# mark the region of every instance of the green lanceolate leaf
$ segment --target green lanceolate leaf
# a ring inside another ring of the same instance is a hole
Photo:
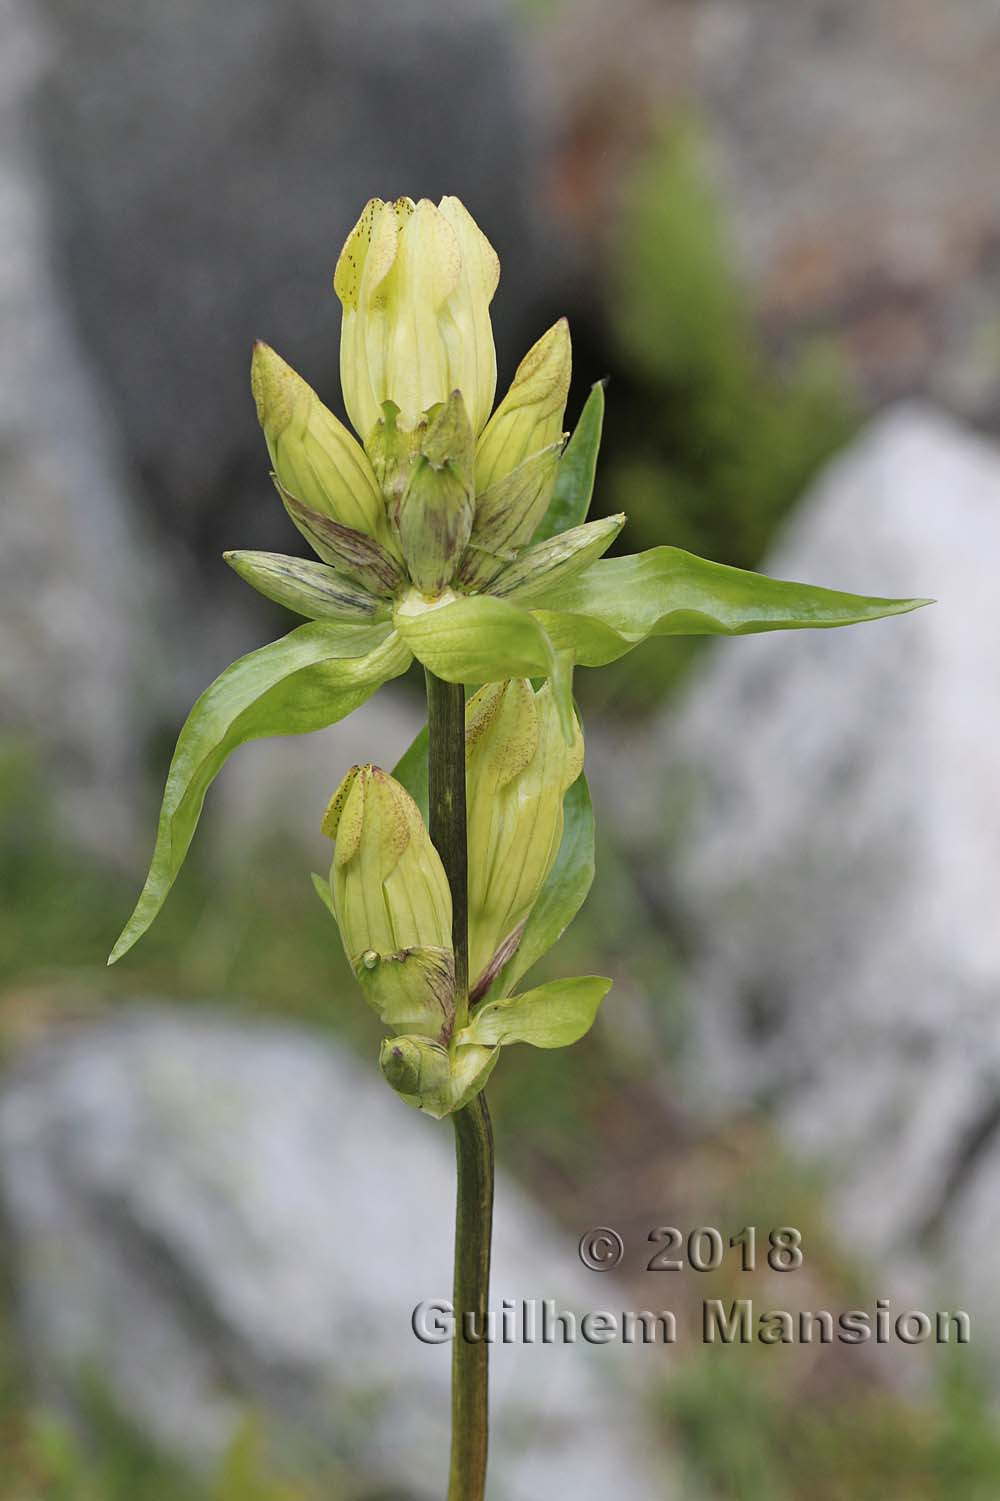
[[[424,725],[394,768],[392,775],[410,793],[417,805],[425,822],[429,822],[429,770],[428,751],[429,737],[428,726]]]
[[[121,958],[150,926],[160,909],[185,858],[199,818],[207,789],[231,752],[246,741],[266,736],[296,734],[324,728],[351,713],[384,682],[406,670],[412,655],[388,625],[362,625],[313,622],[231,664],[197,700],[181,732],[168,773],[152,862],[138,905],[111,953],[109,964]]]
[[[614,660],[651,635],[738,635],[776,630],[838,627],[905,613],[933,601],[925,599],[892,599],[867,597],[786,581],[707,561],[676,548],[660,547],[638,555],[599,560],[582,573],[557,586],[545,597],[545,608],[533,611],[558,650],[570,652],[578,664],[596,667]]]
[[[592,1025],[601,1002],[611,987],[612,981],[604,977],[588,976],[554,981],[520,995],[485,1003],[475,1013],[469,1025],[456,1036],[458,1046],[473,1044],[492,1046],[523,1042],[541,1048],[556,1048],[570,1045],[585,1035]]]
[[[311,875],[312,885],[323,905],[332,917],[336,917],[333,901],[331,888],[329,879],[323,877],[314,871]]]
[[[585,522],[592,495],[604,416],[604,384],[598,381],[592,388],[573,434],[559,463],[553,495],[546,513],[531,540],[535,544]]]
[[[506,995],[518,981],[558,940],[580,909],[592,885],[595,868],[593,811],[586,777],[582,774],[566,792],[563,805],[564,821],[563,835],[555,863],[531,911],[518,947],[490,989],[489,998]]]
[[[401,637],[417,659],[436,676],[453,683],[480,684],[522,677],[549,677],[559,709],[560,722],[567,740],[573,736],[572,682],[571,659],[566,653],[557,652],[541,624],[530,611],[502,599],[481,595],[458,599],[453,603],[413,613],[398,608],[393,619]]]

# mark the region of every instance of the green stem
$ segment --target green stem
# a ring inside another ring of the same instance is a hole
[[[462,685],[447,683],[426,670],[429,746],[429,825],[431,838],[440,855],[451,889],[453,912],[452,932],[456,971],[456,1011],[454,1031],[464,1027],[468,1019],[468,869],[465,742],[465,697]]]
[[[484,1337],[489,1293],[494,1164],[494,1152],[490,1115],[482,1092],[467,1106],[453,1116],[456,1143],[457,1195],[453,1300],[456,1330],[452,1353],[452,1438],[448,1501],[482,1501],[485,1490],[488,1442],[488,1344]],[[462,1337],[467,1313],[475,1317],[472,1332],[479,1338],[471,1340]]]
[[[448,1501],[484,1501],[488,1446],[488,1345],[483,1337],[489,1294],[494,1165],[494,1153],[490,1117],[482,1092],[468,1106],[453,1115],[456,1146],[457,1187],[453,1302],[456,1328],[452,1358],[452,1434]],[[430,832],[448,877],[453,901],[453,942],[456,964],[456,1029],[465,1025],[468,1017],[468,859],[465,780],[465,710],[463,686],[445,683],[430,673],[426,674],[429,734],[429,796]],[[462,1337],[470,1314],[479,1339]]]

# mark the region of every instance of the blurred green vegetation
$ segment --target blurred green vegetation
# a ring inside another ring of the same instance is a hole
[[[165,1456],[141,1436],[96,1391],[86,1405],[87,1442],[80,1441],[65,1421],[23,1409],[18,1386],[8,1379],[0,1385],[0,1430],[3,1434],[5,1468],[0,1477],[1,1501],[380,1501],[356,1478],[336,1467],[307,1478],[285,1475],[266,1453],[260,1426],[248,1418],[214,1473],[203,1474]]]
[[[706,145],[695,124],[686,121],[664,132],[641,160],[625,189],[612,252],[607,308],[615,364],[598,485],[600,514],[625,511],[630,519],[618,550],[634,552],[665,542],[734,566],[752,568],[760,563],[777,528],[825,460],[853,434],[859,418],[844,368],[832,346],[815,344],[784,365],[767,349],[735,266],[719,196],[706,169]],[[626,704],[635,711],[648,711],[678,678],[698,642],[650,642],[602,674],[585,674],[583,689],[591,702]]]
[[[964,1360],[949,1365],[925,1399],[909,1404],[864,1382],[855,1393],[832,1400],[820,1393],[804,1396],[775,1379],[777,1368],[772,1352],[755,1347],[734,1347],[716,1359],[704,1354],[686,1365],[665,1396],[663,1409],[687,1473],[691,1496],[721,1501],[906,1501],[992,1501],[1000,1492],[1000,1439],[983,1382]]]

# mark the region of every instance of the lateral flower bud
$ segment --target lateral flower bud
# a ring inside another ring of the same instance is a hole
[[[399,1036],[384,1039],[380,1051],[380,1066],[386,1079],[408,1104],[438,1119],[464,1107],[483,1088],[499,1056],[499,1048],[472,1044],[451,1050],[422,1036]]]
[[[563,833],[563,798],[583,766],[583,740],[574,715],[572,744],[567,745],[560,724],[558,710],[548,682],[536,693],[527,679],[516,679],[484,686],[468,701],[466,722],[467,798],[470,859],[469,880],[469,946],[473,995],[482,994],[496,970],[495,955],[509,957],[556,858]]]
[[[387,399],[398,407],[400,428],[415,428],[426,411],[460,389],[474,430],[480,432],[489,414],[495,392],[496,370],[489,306],[499,278],[499,262],[491,246],[458,199],[446,196],[437,207],[427,199],[370,200],[344,245],[335,270],[334,288],[342,303],[341,374],[345,402],[352,424],[367,445]]]
[[[510,388],[492,416],[479,440],[476,461],[476,491],[481,495],[530,456],[556,442],[561,436],[571,371],[571,345],[568,323],[563,317],[535,343],[519,365]]]
[[[266,597],[307,618],[352,621],[371,621],[388,608],[384,603],[322,563],[274,553],[246,551],[228,551],[223,554],[224,559],[242,579]]]
[[[392,1087],[410,1101],[417,1102],[424,1098],[446,1099],[450,1089],[450,1068],[447,1048],[424,1037],[416,1036],[399,1036],[383,1039],[380,1049],[380,1066],[385,1077]]]
[[[445,872],[416,805],[402,785],[378,767],[367,765],[352,768],[341,782],[326,811],[321,830],[336,842],[331,877],[333,907],[346,953],[368,1001],[386,1025],[435,1038],[449,1029],[454,1010],[454,959],[451,944],[452,903]]]
[[[604,553],[618,535],[626,521],[623,513],[572,528],[525,550],[515,561],[505,567],[489,584],[489,593],[523,602],[535,598],[558,583],[587,567]]]
[[[392,517],[411,579],[426,596],[439,596],[454,575],[471,533],[474,508],[474,436],[460,391],[454,391],[446,402],[429,412],[427,426],[423,432],[405,490]]]
[[[468,588],[483,588],[517,555],[517,551],[529,542],[548,508],[556,478],[562,444],[557,442],[532,454],[478,496],[470,542],[460,568],[460,581]]]
[[[254,347],[251,370],[252,389],[275,475],[281,487],[314,511],[344,525],[388,543],[383,502],[368,459],[359,444],[302,378],[267,345],[259,342]]]

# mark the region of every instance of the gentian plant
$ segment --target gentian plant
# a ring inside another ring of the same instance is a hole
[[[561,319],[531,347],[495,408],[496,363],[489,308],[499,280],[498,256],[458,198],[369,202],[342,249],[333,284],[343,306],[340,379],[354,436],[274,351],[259,343],[252,354],[252,387],[280,502],[318,558],[234,551],[225,559],[251,586],[309,621],[231,665],[197,700],[180,734],[167,780],[152,863],[143,892],[108,962],[125,955],[157,915],[188,851],[207,789],[233,749],[252,738],[315,731],[343,718],[418,660],[426,676],[428,725],[391,775],[372,764],[351,768],[332,797],[322,827],[334,844],[331,877],[313,879],[334,918],[363,996],[385,1025],[380,1071],[409,1106],[454,1123],[458,1168],[454,1302],[458,1328],[468,1311],[482,1329],[488,1294],[493,1182],[493,1143],[483,1089],[505,1046],[520,1042],[547,1049],[569,1045],[588,1031],[611,981],[587,975],[523,989],[523,977],[568,925],[586,896],[593,873],[593,817],[583,769],[583,741],[572,693],[573,671],[607,665],[652,635],[718,635],[846,625],[909,611],[926,601],[870,598],[773,579],[710,562],[666,545],[636,556],[602,557],[625,523],[622,515],[588,521],[605,397],[595,384],[568,443],[563,428],[571,365],[570,330]],[[454,1342],[450,1501],[481,1501],[487,1450],[487,1343]]]

